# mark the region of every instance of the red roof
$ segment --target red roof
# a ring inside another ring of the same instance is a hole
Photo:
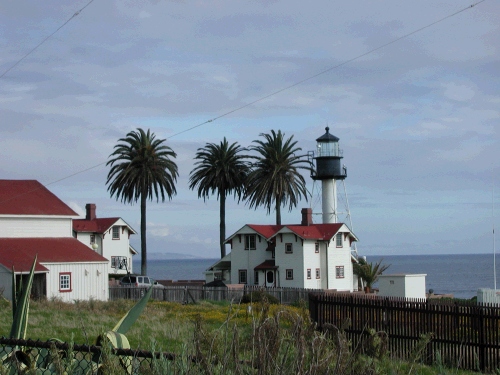
[[[247,224],[248,226],[249,227],[267,239],[271,237],[281,229],[285,226],[283,225],[263,225]]]
[[[0,180],[0,214],[9,215],[53,215],[78,216],[75,212],[44,186],[36,180]]]
[[[248,224],[249,227],[267,239],[271,238],[283,228],[285,227],[289,229],[300,237],[306,239],[330,240],[338,231],[342,227],[343,223],[332,223],[330,224],[312,224],[307,226],[295,224],[293,225],[260,225]]]
[[[98,233],[102,234],[112,226],[116,222],[121,218],[116,217],[114,218],[98,218],[91,220],[81,219],[77,219],[73,220],[73,230],[77,232],[87,232]]]
[[[107,262],[107,259],[103,257],[76,239],[71,237],[66,238],[0,238],[0,264],[11,271],[13,265],[16,272],[28,272],[31,268],[35,255],[38,255],[35,271],[47,271],[47,268],[39,263],[57,263],[80,262]]]
[[[286,227],[303,239],[329,240],[336,234],[341,227],[342,227],[343,223],[332,223],[328,224],[313,224],[308,226],[296,225],[286,225]]]

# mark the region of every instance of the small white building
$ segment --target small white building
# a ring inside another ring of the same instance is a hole
[[[426,299],[426,287],[425,280],[426,274],[394,274],[390,275],[380,275],[378,279],[379,292],[379,296],[390,297],[415,298],[422,299]]]
[[[341,291],[351,291],[355,288],[354,281],[351,251],[351,244],[358,239],[344,223],[312,224],[312,209],[302,209],[302,224],[288,225],[261,225],[247,224],[232,235],[225,241],[231,245],[231,253],[209,268],[205,273],[207,283],[216,279],[221,279],[227,284],[244,284],[269,287],[290,287],[324,289],[335,289]]]
[[[12,272],[16,275],[17,280],[21,281],[21,274],[28,273],[37,254],[36,272],[32,294],[38,297],[57,298],[70,302],[79,299],[84,300],[92,298],[103,300],[108,300],[108,260],[81,243],[72,236],[72,219],[78,216],[75,212],[36,180],[0,180],[0,251],[0,289],[5,297],[12,298]]]
[[[73,234],[78,240],[104,257],[109,260],[108,271],[109,275],[118,277],[133,272],[132,256],[138,253],[130,244],[130,235],[136,234],[136,231],[122,219],[118,217],[96,218],[96,204],[86,204],[86,215],[85,219],[77,219],[73,220]]]

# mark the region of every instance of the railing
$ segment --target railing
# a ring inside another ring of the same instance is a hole
[[[4,360],[0,365],[0,370],[4,369],[8,374],[76,374],[80,375],[89,374],[114,374],[118,373],[129,374],[164,374],[165,362],[176,360],[179,356],[172,353],[125,349],[114,349],[97,346],[80,345],[76,344],[72,345],[67,343],[50,340],[49,341],[14,339],[0,337],[0,358]],[[197,357],[191,356],[187,359],[194,363],[198,363]],[[22,352],[17,348],[23,347]]]
[[[327,324],[332,324],[338,327],[346,326],[345,332],[354,347],[361,343],[370,329],[383,332],[388,336],[388,345],[391,355],[406,360],[423,335],[430,334],[431,339],[427,346],[424,358],[427,363],[434,363],[439,358],[443,363],[455,368],[493,372],[500,367],[500,307],[493,305],[463,304],[429,300],[385,298],[370,298],[351,295],[337,295],[311,294],[309,300],[310,317],[316,321],[320,329]]]

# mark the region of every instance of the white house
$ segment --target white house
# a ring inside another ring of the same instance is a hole
[[[73,220],[73,234],[78,240],[104,257],[109,260],[108,272],[110,276],[114,275],[118,276],[126,274],[128,272],[132,273],[132,256],[138,254],[130,244],[129,240],[131,234],[136,234],[136,231],[122,219],[118,217],[104,218],[96,218],[96,204],[86,204],[86,215],[85,219],[77,219]]]
[[[93,251],[72,236],[72,219],[79,216],[38,181],[30,180],[0,180],[0,289],[6,298],[12,299],[12,271],[16,275],[17,281],[21,281],[21,274],[28,273],[37,254],[36,272],[32,294],[38,297],[59,298],[65,301],[83,300],[92,298],[102,300],[108,300],[108,260]]]
[[[208,269],[205,273],[207,282],[217,279],[221,279],[227,284],[240,284],[257,285],[269,287],[290,287],[332,289],[343,291],[353,291],[356,287],[354,282],[351,249],[352,243],[358,239],[344,223],[312,224],[312,209],[302,209],[302,224],[292,225],[259,225],[247,224],[232,235],[225,241],[231,245],[231,253]]]

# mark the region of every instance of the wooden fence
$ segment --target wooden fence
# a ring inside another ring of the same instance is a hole
[[[281,304],[289,304],[297,302],[301,300],[307,301],[310,292],[321,292],[321,290],[314,289],[292,288],[264,288],[257,286],[246,286],[243,288],[233,289],[225,287],[180,286],[167,286],[163,287],[154,288],[151,299],[165,301],[185,303],[197,302],[203,300],[221,301],[225,300],[230,301],[239,302],[244,295],[253,291],[257,291],[262,290],[266,293],[278,299]],[[139,300],[144,294],[147,288],[115,286],[109,286],[109,300],[124,299],[128,299]]]
[[[421,335],[431,334],[432,339],[423,350],[423,360],[430,364],[440,361],[449,367],[486,372],[493,372],[500,367],[500,323],[500,307],[491,305],[462,304],[451,302],[427,300],[416,300],[389,298],[370,298],[352,295],[327,295],[323,293],[312,293],[309,297],[309,306],[311,317],[318,325],[320,329],[328,323],[340,327],[344,326],[347,339],[351,341],[353,349],[363,347],[363,343],[369,336],[369,329],[385,333],[389,350],[392,356],[408,360],[415,352],[418,344],[422,343]]]

